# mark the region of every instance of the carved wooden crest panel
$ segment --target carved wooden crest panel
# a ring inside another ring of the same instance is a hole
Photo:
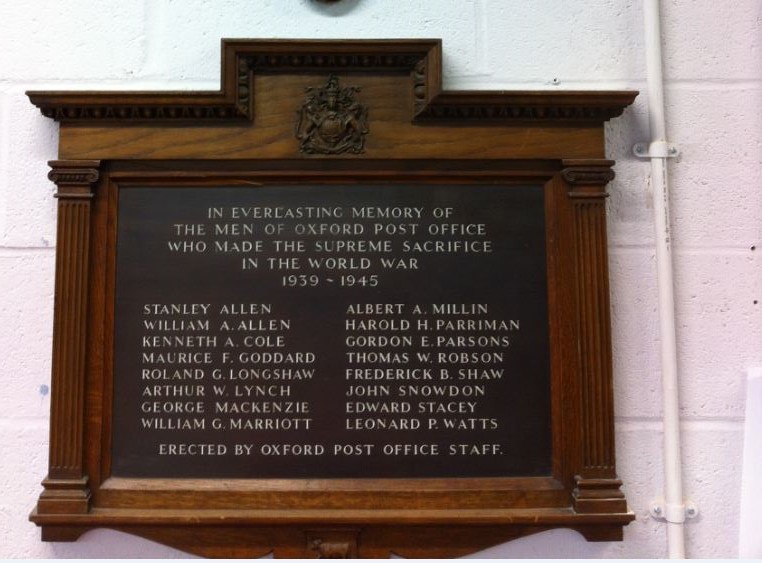
[[[365,136],[368,132],[368,108],[357,101],[357,94],[361,89],[355,86],[340,87],[338,78],[331,74],[323,87],[307,87],[307,97],[302,106],[297,112],[296,137],[299,141],[300,153],[339,154],[345,152],[357,154],[364,152]]]

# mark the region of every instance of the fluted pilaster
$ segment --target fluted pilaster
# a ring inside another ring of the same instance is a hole
[[[99,161],[52,161],[48,178],[57,184],[58,214],[52,378],[49,474],[43,483],[45,489],[38,503],[38,513],[87,512],[90,495],[83,469],[84,409],[88,296],[88,270],[90,243],[90,214],[93,189],[99,178]]]
[[[614,443],[613,396],[613,381],[611,349],[610,310],[605,207],[606,184],[614,178],[613,162],[605,160],[587,161],[566,161],[562,176],[569,186],[568,194],[572,201],[576,280],[576,320],[578,337],[581,413],[581,463],[574,493],[575,509],[579,512],[626,512],[624,496],[619,489],[621,482],[616,476]]]

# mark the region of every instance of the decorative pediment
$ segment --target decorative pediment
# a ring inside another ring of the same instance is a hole
[[[228,39],[222,41],[221,87],[220,92],[38,92],[30,92],[29,97],[45,116],[63,122],[114,122],[135,123],[158,122],[230,122],[255,119],[253,108],[254,74],[315,73],[325,75],[332,73],[406,73],[410,74],[411,119],[417,121],[529,121],[602,122],[618,116],[637,94],[631,91],[511,91],[491,92],[442,90],[442,46],[440,40],[359,40],[327,41],[251,40]]]

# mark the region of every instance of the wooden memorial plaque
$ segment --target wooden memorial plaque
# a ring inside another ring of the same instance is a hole
[[[68,541],[98,526],[119,529],[205,556],[357,557],[461,555],[527,534],[558,527],[574,528],[590,540],[618,540],[633,514],[628,511],[615,470],[605,199],[613,162],[605,159],[603,125],[633,101],[636,92],[441,92],[441,44],[435,40],[351,41],[224,40],[221,92],[29,92],[32,102],[61,124],[59,160],[50,162],[59,202],[49,477],[31,518],[48,541]]]

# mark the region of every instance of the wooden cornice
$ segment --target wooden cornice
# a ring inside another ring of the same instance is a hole
[[[386,40],[261,40],[223,39],[222,44],[221,89],[216,91],[30,91],[26,94],[45,116],[61,122],[142,124],[154,122],[218,124],[253,121],[254,73],[271,74],[300,72],[319,73],[391,72],[410,73],[413,105],[411,118],[418,122],[486,121],[490,123],[552,121],[601,123],[622,113],[639,92],[631,91],[442,91],[442,43],[437,39]]]

